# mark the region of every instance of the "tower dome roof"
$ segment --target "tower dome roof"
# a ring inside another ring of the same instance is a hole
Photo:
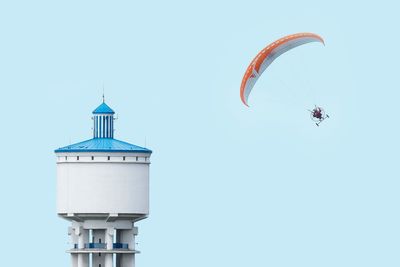
[[[96,108],[93,112],[93,114],[114,114],[115,112],[104,102]]]
[[[71,152],[122,152],[145,153],[152,153],[152,151],[146,148],[134,145],[129,143],[114,139],[110,138],[95,138],[67,146],[56,149],[54,153]]]

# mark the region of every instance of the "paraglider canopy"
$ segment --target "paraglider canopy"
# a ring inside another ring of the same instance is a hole
[[[261,75],[275,59],[284,53],[298,46],[312,42],[319,42],[324,44],[324,40],[320,36],[313,33],[298,33],[283,37],[274,42],[270,44],[258,53],[256,57],[252,60],[246,71],[242,80],[240,91],[240,96],[243,103],[248,107],[248,98],[253,87],[258,79]]]

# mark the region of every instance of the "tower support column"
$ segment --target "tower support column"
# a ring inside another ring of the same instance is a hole
[[[85,229],[82,228],[84,227],[80,227],[75,230],[78,234],[78,248],[80,249],[84,249],[85,243],[88,243],[89,239],[89,231]],[[80,267],[89,267],[89,254],[78,254],[78,262],[77,266]]]
[[[134,233],[135,233],[134,229],[130,229],[128,230],[120,230],[120,235],[119,235],[121,244],[122,243],[127,243],[129,248],[129,249],[134,250],[135,248],[135,242]],[[120,254],[120,267],[134,267],[135,265],[135,254]]]
[[[112,250],[113,248],[113,244],[115,228],[107,228],[106,231],[105,236],[105,240],[107,248],[107,250]],[[113,267],[113,254],[110,253],[105,255],[105,267]]]
[[[79,237],[75,230],[75,228],[71,227],[69,227],[68,230],[68,235],[70,236],[71,244],[72,242],[72,247],[77,248],[78,243],[78,239]],[[78,267],[78,255],[76,254],[71,254],[71,257],[72,267]]]
[[[102,249],[104,249],[106,244],[105,243],[105,229],[93,229],[92,232],[92,242],[95,247]],[[104,267],[105,265],[105,254],[103,253],[93,253],[92,256],[92,267]]]

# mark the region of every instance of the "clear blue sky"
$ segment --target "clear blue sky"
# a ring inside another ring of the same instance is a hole
[[[57,217],[55,207],[55,148],[92,137],[90,113],[100,102],[104,83],[107,103],[119,114],[116,137],[138,145],[146,145],[153,150],[151,170],[151,215],[139,224],[138,248],[143,252],[137,258],[137,267],[171,266],[176,267],[232,266],[316,267],[325,266],[399,266],[400,237],[399,126],[398,110],[399,90],[399,5],[392,1],[377,1],[373,4],[362,1],[244,1],[134,1],[39,1],[0,1],[0,84],[3,114],[0,135],[2,141],[0,198],[2,239],[0,249],[4,266],[70,266],[69,256],[64,252],[68,247],[67,222]],[[239,100],[239,88],[242,76],[251,59],[267,44],[284,35],[303,31],[316,32],[325,38],[326,46],[310,44],[287,53],[276,61],[257,83],[249,100],[251,108],[246,108]],[[324,106],[332,118],[318,128],[310,121],[306,110],[315,104]]]

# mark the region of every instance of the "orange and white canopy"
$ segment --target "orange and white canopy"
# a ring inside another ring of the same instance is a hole
[[[275,59],[284,53],[296,47],[307,43],[314,42],[319,42],[324,44],[324,40],[319,36],[315,34],[311,33],[298,33],[283,37],[274,42],[270,44],[258,53],[256,57],[251,62],[246,71],[242,80],[240,91],[240,96],[243,103],[247,106],[248,98],[253,87],[260,76]]]

